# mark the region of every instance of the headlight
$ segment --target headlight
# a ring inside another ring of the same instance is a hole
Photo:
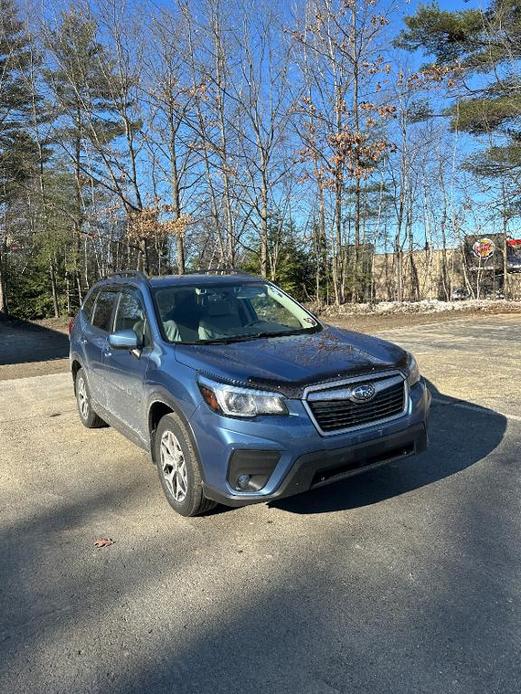
[[[415,358],[412,354],[408,353],[407,360],[407,382],[410,388],[417,383],[418,383],[421,377],[418,365]]]
[[[202,378],[199,383],[199,387],[204,400],[213,411],[225,415],[239,417],[254,417],[258,415],[287,415],[288,411],[284,401],[284,397],[280,394],[233,386],[210,381]]]

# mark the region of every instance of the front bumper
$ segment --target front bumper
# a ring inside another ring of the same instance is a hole
[[[410,390],[409,407],[407,413],[395,421],[368,427],[362,430],[347,432],[335,436],[323,437],[316,430],[300,401],[290,401],[290,416],[258,418],[256,422],[224,418],[211,412],[205,404],[199,407],[191,420],[202,463],[205,495],[225,505],[240,506],[272,500],[303,492],[353,475],[389,462],[422,452],[427,446],[427,422],[431,397],[424,383],[420,382]],[[256,453],[263,451],[277,461],[265,485],[260,490],[241,492],[231,486],[229,476],[230,465],[235,454],[247,451]]]
[[[318,451],[303,455],[296,459],[290,471],[278,489],[268,496],[258,494],[226,495],[205,486],[205,495],[222,504],[236,507],[290,496],[323,486],[380,466],[386,463],[420,453],[427,448],[427,432],[424,423],[413,428],[369,443],[328,451]]]

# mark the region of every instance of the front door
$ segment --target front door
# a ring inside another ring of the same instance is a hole
[[[107,408],[109,412],[119,419],[124,426],[146,443],[147,437],[147,430],[144,393],[144,382],[149,360],[151,345],[150,334],[143,302],[139,289],[129,288],[121,291],[114,323],[114,331],[131,329],[136,333],[140,346],[139,350],[115,349],[108,344],[105,352],[104,369],[106,378]]]

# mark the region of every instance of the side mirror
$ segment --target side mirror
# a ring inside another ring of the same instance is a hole
[[[110,334],[108,340],[111,347],[115,349],[125,349],[130,351],[140,348],[138,337],[134,331],[130,329],[126,330],[120,330]]]

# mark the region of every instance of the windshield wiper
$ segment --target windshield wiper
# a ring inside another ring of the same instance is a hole
[[[309,328],[293,329],[285,331],[275,332],[271,332],[267,331],[257,333],[253,336],[257,338],[280,337],[298,335],[317,332],[321,329],[319,325],[317,325]]]
[[[304,328],[299,330],[292,330],[276,332],[265,331],[241,336],[232,336],[224,338],[217,338],[213,340],[207,340],[198,342],[197,344],[226,343],[238,342],[247,340],[267,338],[290,336],[317,332],[316,328]]]
[[[307,329],[303,329],[301,330],[293,330],[277,332],[261,332],[256,334],[256,337],[262,338],[275,337],[279,337],[297,335],[303,334],[310,331]]]
[[[275,332],[266,331],[244,335],[229,336],[225,337],[206,340],[200,340],[192,342],[184,342],[180,344],[189,345],[228,344],[232,343],[257,339],[298,335],[318,332],[321,328],[320,324],[309,328],[304,328],[300,329]]]
[[[183,342],[179,344],[187,345],[199,345],[197,346],[212,344],[225,344],[249,340],[257,338],[259,336],[256,334],[251,334],[247,335],[230,336],[226,337],[203,340],[194,341],[190,342]]]

